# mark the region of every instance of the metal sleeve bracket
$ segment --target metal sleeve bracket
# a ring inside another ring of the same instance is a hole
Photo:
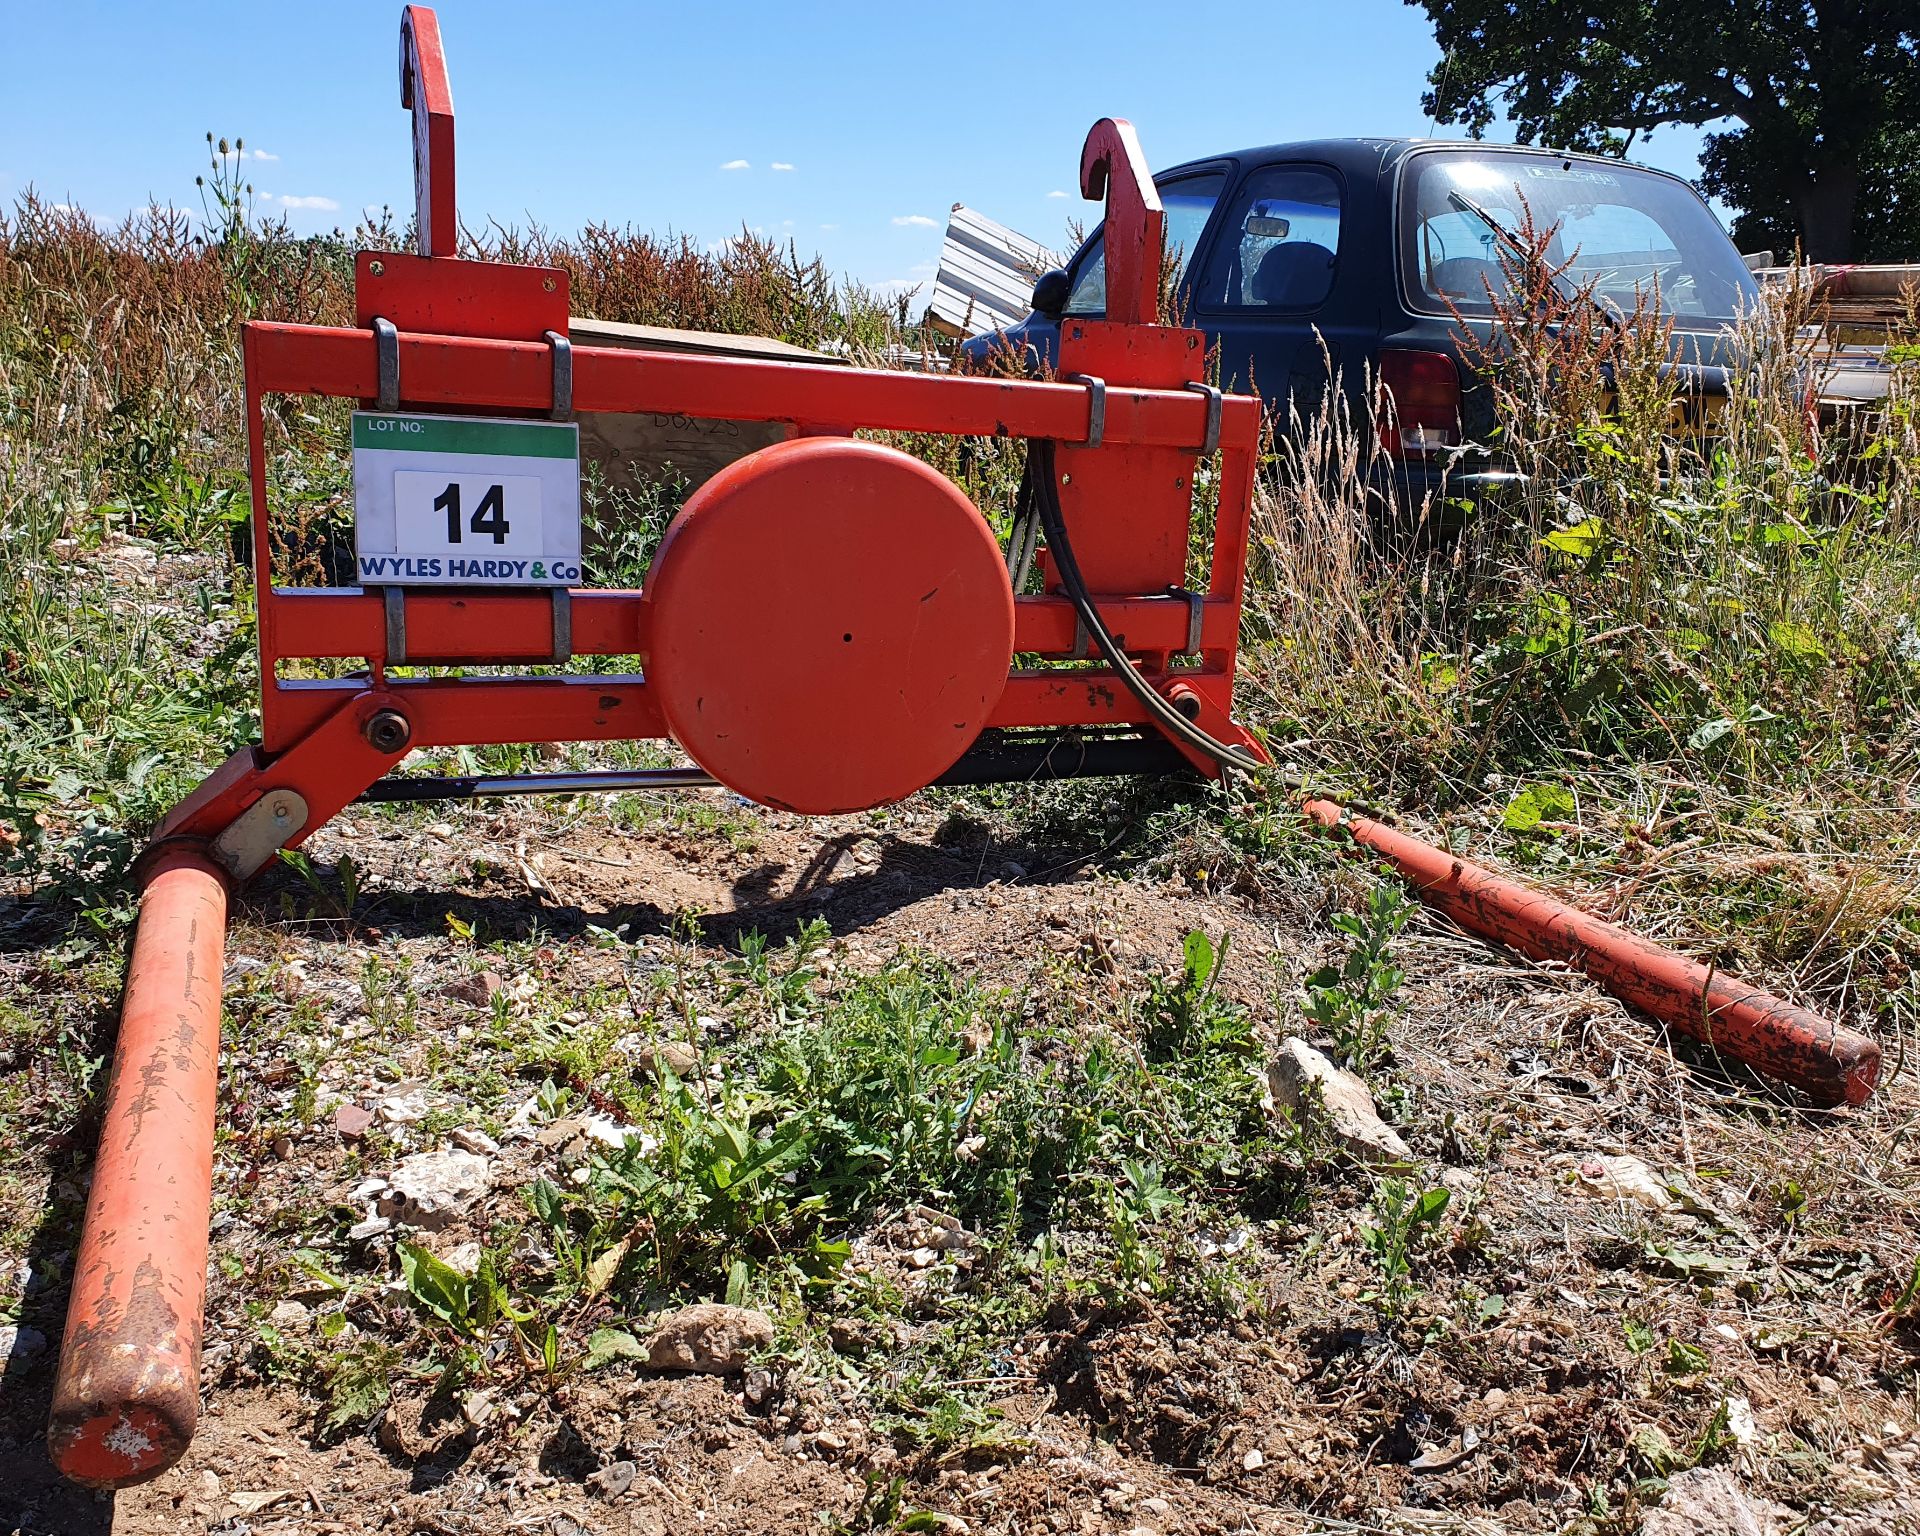
[[[370,323],[374,336],[377,360],[377,391],[375,409],[384,412],[393,412],[399,410],[399,363],[397,327],[390,321],[376,316]]]
[[[1215,386],[1198,381],[1186,383],[1185,389],[1203,394],[1207,397],[1208,407],[1204,436],[1198,455],[1203,458],[1210,457],[1218,450],[1221,436],[1223,409],[1223,392]]]
[[[1085,384],[1089,391],[1089,419],[1088,432],[1082,446],[1089,448],[1099,448],[1103,443],[1106,408],[1106,385],[1103,379],[1091,375],[1074,374],[1064,376],[1063,382]]]

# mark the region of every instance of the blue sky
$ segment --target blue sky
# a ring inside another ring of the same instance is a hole
[[[593,219],[718,242],[747,224],[822,254],[834,270],[877,286],[930,278],[948,206],[960,200],[1053,246],[1065,245],[1067,219],[1084,214],[1073,180],[1084,130],[1102,114],[1131,117],[1154,167],[1245,145],[1321,135],[1426,133],[1419,97],[1437,51],[1422,12],[1394,0],[1075,7],[1025,5],[551,4],[448,0],[439,6],[457,113],[461,215],[572,230]],[[111,221],[150,199],[199,210],[193,176],[205,168],[205,132],[245,138],[260,206],[307,232],[351,226],[363,206],[412,207],[407,119],[397,103],[397,0],[209,5],[0,1],[0,54],[9,66],[0,100],[0,203],[27,187]],[[1698,133],[1666,129],[1635,157],[1688,175],[1697,170]]]

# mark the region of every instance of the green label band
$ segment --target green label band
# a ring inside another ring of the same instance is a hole
[[[355,413],[351,429],[354,449],[423,453],[447,453],[567,459],[578,457],[577,428],[570,424],[502,421],[377,413]]]

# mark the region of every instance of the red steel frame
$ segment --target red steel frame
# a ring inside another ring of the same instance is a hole
[[[1205,352],[1199,333],[1151,323],[1163,214],[1130,126],[1105,119],[1089,135],[1082,186],[1108,196],[1109,285],[1124,320],[1071,326],[1066,359],[1088,382],[940,376],[583,347],[570,349],[571,401],[557,401],[553,340],[567,328],[568,287],[564,271],[395,253],[362,253],[356,263],[356,307],[368,330],[252,322],[243,333],[262,700],[262,736],[168,818],[155,841],[215,837],[269,791],[298,790],[308,813],[284,844],[296,845],[414,749],[530,741],[640,739],[668,734],[644,676],[395,677],[400,663],[539,666],[552,655],[550,594],[413,590],[401,594],[407,656],[389,652],[387,596],[371,589],[286,589],[273,583],[264,399],[275,394],[375,400],[381,385],[375,320],[395,325],[399,404],[408,409],[544,415],[556,410],[668,414],[786,424],[797,434],[867,429],[1059,440],[1082,485],[1068,500],[1084,567],[1096,573],[1098,612],[1161,692],[1177,694],[1210,733],[1259,753],[1230,715],[1261,416],[1258,401],[1200,387]],[[1105,667],[1015,669],[988,727],[1146,728],[1148,711]],[[441,250],[452,183],[451,111],[421,129],[427,101],[449,102],[431,14],[410,6],[404,35],[418,80],[438,80],[438,95],[414,88],[422,220],[433,210],[433,249]],[[647,655],[647,610],[637,590],[581,589],[570,594],[573,655]],[[1056,592],[1017,597],[1014,651],[1044,659],[1073,660],[1086,640],[1070,598]],[[1219,465],[1208,591],[1181,593],[1196,461],[1217,447]],[[364,659],[365,675],[331,680],[284,677],[286,662]],[[405,720],[405,740],[389,752],[367,740],[369,721],[396,713]],[[1200,772],[1218,774],[1214,761],[1181,748]]]
[[[259,323],[244,328],[265,751],[282,754],[354,699],[381,692],[414,721],[413,746],[650,737],[665,734],[642,677],[388,679],[383,600],[371,591],[278,588],[271,580],[262,396],[273,393],[369,398],[375,389],[374,343],[364,331]],[[1081,440],[1087,431],[1089,390],[1077,385],[915,375],[584,347],[573,349],[575,407],[588,412],[670,412],[807,427],[820,420],[853,420],[873,429]],[[1160,684],[1188,683],[1225,711],[1230,703],[1259,421],[1256,400],[1229,396],[1220,409],[1221,482],[1197,668],[1151,673]],[[398,345],[404,400],[410,406],[544,412],[551,406],[551,350],[544,344],[401,332]],[[545,592],[467,594],[420,590],[405,595],[409,653],[445,662],[539,664],[551,646],[551,609]],[[1013,674],[992,726],[1100,727],[1142,723],[1145,713],[1119,688],[1088,689],[1098,673],[1023,670]],[[1104,450],[1122,454],[1132,444],[1195,450],[1204,437],[1210,402],[1198,392],[1108,388]],[[585,589],[573,593],[573,650],[580,655],[643,655],[648,647],[640,592]],[[1099,599],[1102,616],[1136,654],[1163,656],[1185,651],[1192,609],[1185,597],[1145,594]],[[1068,597],[1053,594],[1017,598],[1015,650],[1061,659],[1073,656],[1077,618]],[[283,661],[364,657],[372,670],[369,679],[287,680],[278,674]],[[1123,545],[1132,533],[1125,505],[1116,505],[1102,537]]]

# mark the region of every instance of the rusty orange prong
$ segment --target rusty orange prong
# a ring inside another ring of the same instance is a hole
[[[208,1245],[227,889],[226,875],[197,845],[176,845],[157,854],[145,880],[98,1152],[73,1281],[48,1433],[51,1457],[66,1477],[96,1487],[120,1487],[158,1475],[183,1455],[197,1425],[198,1377]]]
[[[408,5],[403,9],[400,33],[400,104],[413,115],[416,210],[418,253],[426,258],[455,255],[459,235],[455,190],[454,112],[446,63],[435,10],[421,5]]]
[[[1160,271],[1164,244],[1165,214],[1133,125],[1125,119],[1102,118],[1093,125],[1084,143],[1081,160],[1081,187],[1083,198],[1106,201],[1104,232],[1107,320],[1124,324],[1151,325],[1157,321]]]
[[[1775,1080],[1791,1084],[1822,1105],[1860,1105],[1872,1095],[1882,1064],[1882,1048],[1871,1037],[1748,985],[1731,976],[1366,817],[1348,814],[1331,801],[1309,798],[1303,812],[1323,828],[1345,827],[1359,844],[1386,859],[1424,901],[1469,931],[1538,960],[1553,959],[1577,968],[1616,997]]]

